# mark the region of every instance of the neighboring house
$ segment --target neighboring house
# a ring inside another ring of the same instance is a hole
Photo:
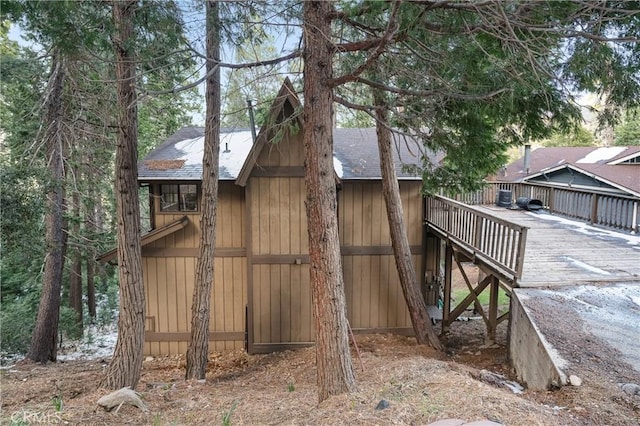
[[[301,115],[293,115],[302,108],[290,82],[286,81],[271,108],[268,122],[294,121],[295,126],[262,128],[254,144],[249,130],[226,130],[221,133],[219,194],[217,212],[217,235],[215,253],[215,276],[212,294],[210,330],[211,350],[242,348],[245,344],[251,354],[308,345],[314,341],[304,189],[304,158]],[[203,138],[203,128],[188,127],[180,130],[151,152],[139,165],[139,182],[149,187],[153,230],[142,237],[143,270],[146,302],[145,354],[185,354],[189,337],[192,298],[199,241]],[[334,129],[334,161],[336,177],[340,239],[349,322],[354,332],[387,332],[412,334],[412,327],[395,267],[382,191],[375,129]],[[436,266],[426,266],[424,254],[427,241],[424,225],[424,208],[420,178],[404,172],[401,164],[421,164],[421,155],[415,142],[398,140],[395,155],[406,224],[414,262],[420,278]],[[117,254],[114,250],[101,256],[104,261],[114,260]],[[432,301],[436,291],[424,287],[425,295]]]
[[[614,146],[610,147],[552,147],[540,148],[525,152],[525,156],[508,165],[492,179],[498,182],[528,183],[559,188],[571,188],[576,190],[595,191],[606,194],[633,197],[640,197],[640,146],[623,147]]]

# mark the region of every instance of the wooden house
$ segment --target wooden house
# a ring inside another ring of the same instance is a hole
[[[501,195],[506,194],[506,205],[520,197],[538,200],[549,212],[580,220],[585,220],[592,224],[635,233],[640,232],[640,146],[582,147],[548,147],[532,150],[527,146],[523,157],[506,166],[492,180],[495,188],[499,186]]]
[[[640,198],[640,146],[622,146],[600,147],[590,146],[588,147],[542,147],[531,150],[527,146],[523,157],[507,165],[492,180],[496,182],[521,183],[564,189],[569,189],[597,192],[611,195]]]
[[[304,160],[302,138],[301,105],[288,80],[283,86],[270,111],[270,123],[289,121],[289,125],[262,128],[254,144],[250,130],[225,130],[221,132],[220,177],[215,255],[215,275],[212,296],[210,326],[210,349],[217,350],[246,347],[250,353],[260,353],[312,344],[314,339],[310,283],[304,183]],[[189,127],[180,130],[149,154],[139,165],[139,182],[149,187],[153,229],[142,238],[143,269],[146,300],[145,354],[185,354],[189,337],[191,305],[200,232],[199,208],[202,170],[203,128]],[[344,278],[350,325],[355,332],[384,332],[412,334],[412,328],[395,267],[382,192],[375,129],[334,129],[336,183],[339,188],[338,210]],[[419,276],[425,276],[425,249],[424,208],[420,178],[404,172],[402,164],[421,164],[418,148],[398,139],[395,155],[405,216],[413,257]],[[116,257],[113,251],[102,260]]]

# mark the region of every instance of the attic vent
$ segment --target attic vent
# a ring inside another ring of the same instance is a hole
[[[144,162],[145,167],[149,170],[164,170],[179,169],[183,167],[185,163],[185,160],[149,160]]]

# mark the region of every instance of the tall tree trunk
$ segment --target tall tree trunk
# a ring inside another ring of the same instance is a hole
[[[331,14],[333,7],[329,1],[306,1],[304,5],[303,33],[304,37],[304,135],[306,206],[309,239],[310,273],[316,341],[316,354],[319,401],[323,401],[330,396],[353,391],[356,386],[348,339],[348,328],[337,219],[337,200],[335,176],[333,164],[332,113],[332,89],[326,85],[332,74]]]
[[[380,159],[383,192],[389,225],[395,261],[403,293],[407,304],[417,341],[420,345],[428,343],[436,349],[440,350],[444,349],[433,328],[420,288],[412,258],[404,217],[399,185],[393,162],[391,131],[384,125],[388,125],[388,118],[381,93],[374,90],[374,103],[376,107],[376,130]]]
[[[93,223],[95,235],[104,233],[105,209],[102,200],[102,190],[96,189],[94,197],[91,198],[95,201]],[[94,264],[99,283],[106,289],[107,273],[104,263],[100,262],[95,262]],[[95,252],[93,258],[95,260]]]
[[[145,308],[145,300],[142,268],[140,218],[139,198],[137,184],[137,116],[135,82],[135,63],[131,49],[133,34],[133,17],[137,1],[113,1],[113,18],[116,31],[114,43],[116,66],[118,113],[119,126],[117,140],[115,172],[116,176],[117,225],[120,305],[118,325],[118,337],[113,356],[101,385],[106,388],[117,389],[127,386],[135,388],[140,377],[143,358]]]
[[[96,206],[98,194],[95,186],[90,178],[93,174],[92,168],[93,160],[93,155],[88,151],[85,160],[85,169],[89,183],[88,190],[88,196],[84,198],[84,226],[87,234],[91,241],[85,254],[86,268],[86,277],[87,285],[86,289],[87,301],[87,309],[91,322],[96,318],[96,296],[95,291],[96,259],[96,239],[98,232],[96,224],[97,222],[97,210]]]
[[[29,351],[25,357],[31,360],[43,363],[56,360],[59,316],[66,236],[63,217],[65,208],[64,203],[65,196],[64,183],[64,155],[62,129],[63,110],[62,105],[62,94],[65,81],[65,73],[63,60],[59,52],[55,52],[53,56],[51,74],[48,87],[48,96],[45,108],[46,114],[44,118],[45,132],[45,141],[47,148],[47,158],[51,181],[49,190],[47,194],[45,222],[46,229],[45,238],[47,249],[45,257],[42,291],[34,330]]]
[[[82,282],[82,255],[78,245],[72,249],[72,260],[69,277],[69,305],[75,311],[76,317],[76,323],[81,331],[83,324],[83,308],[82,297],[83,293]],[[72,220],[71,233],[77,244],[80,233],[80,195],[77,187],[79,179],[77,178],[71,199],[73,216]],[[79,177],[79,169],[76,164],[73,168],[74,176]]]
[[[86,290],[87,300],[87,308],[90,319],[89,322],[93,321],[96,317],[96,304],[95,281],[95,253],[90,249],[89,254],[86,258],[86,276],[87,286]]]
[[[218,66],[220,52],[219,9],[217,1],[206,1],[207,50],[207,63],[206,106],[205,142],[203,158],[203,171],[200,244],[192,306],[191,332],[186,359],[186,379],[205,379],[208,353],[211,292],[214,276],[214,255],[215,247],[219,165],[220,125],[221,100],[220,95],[220,72]]]

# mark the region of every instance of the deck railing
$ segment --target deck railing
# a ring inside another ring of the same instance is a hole
[[[521,279],[527,232],[528,228],[493,216],[463,203],[441,196],[426,197],[426,216],[427,226],[458,245],[469,254],[486,262],[506,275],[511,280]]]
[[[511,191],[513,202],[521,197],[540,200],[549,212],[571,218],[585,221],[593,224],[636,233],[640,231],[640,200],[636,198],[583,189],[553,187],[529,183],[507,183],[491,182],[483,189],[476,192],[455,196],[456,200],[472,205],[495,204],[499,190]]]

